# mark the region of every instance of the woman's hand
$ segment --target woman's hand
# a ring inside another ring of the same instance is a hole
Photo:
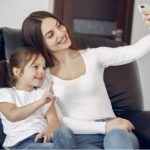
[[[117,118],[115,119],[114,119],[110,121],[109,120],[106,124],[106,132],[108,132],[113,129],[121,129],[125,130],[129,132],[133,132],[132,131],[134,128],[133,124],[128,120],[121,118]]]
[[[150,27],[150,10],[148,11],[142,11],[143,19],[144,17],[145,25],[148,27]]]

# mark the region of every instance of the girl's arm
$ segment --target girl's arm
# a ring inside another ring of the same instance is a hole
[[[37,109],[43,105],[41,101],[39,100],[37,101],[32,103],[25,106],[19,107],[18,107],[14,104],[6,102],[1,102],[0,105],[0,110],[1,112],[9,121],[14,122],[19,121],[25,119],[35,112]]]
[[[31,115],[42,106],[45,104],[46,104],[55,99],[55,98],[52,93],[50,93],[49,89],[45,91],[42,96],[39,100],[32,103],[24,106],[18,107],[14,104],[10,102],[0,102],[0,110],[3,115],[9,120],[13,122],[18,121],[25,119]]]
[[[52,134],[60,127],[60,122],[58,117],[57,114],[54,102],[53,101],[49,108],[46,114],[47,121],[48,123],[48,127],[50,130]]]
[[[39,139],[44,138],[44,142],[48,142],[55,132],[60,126],[60,124],[57,114],[54,103],[53,101],[49,108],[46,114],[47,122],[48,124],[46,128],[36,136],[35,141],[36,142],[38,142]]]

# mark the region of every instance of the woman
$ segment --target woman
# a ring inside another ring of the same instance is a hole
[[[60,19],[48,12],[42,11],[38,11],[30,14],[24,21],[22,28],[22,36],[24,44],[41,50],[46,60],[48,66],[47,71],[47,79],[43,86],[47,86],[47,81],[50,80],[54,81],[53,90],[54,94],[57,98],[57,103],[61,111],[61,119],[62,123],[73,130],[76,137],[77,143],[90,143],[100,148],[111,149],[116,148],[123,149],[121,148],[132,149],[139,149],[139,144],[137,138],[132,132],[134,128],[133,124],[129,121],[125,119],[116,117],[112,109],[111,103],[107,93],[103,78],[104,69],[109,66],[113,66],[125,64],[133,61],[143,56],[150,51],[150,35],[146,36],[134,45],[122,47],[114,48],[101,47],[82,50],[77,49],[73,41],[70,33],[68,29]]]

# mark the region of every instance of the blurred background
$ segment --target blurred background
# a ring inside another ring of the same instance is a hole
[[[127,44],[132,44],[139,40],[143,36],[150,33],[150,29],[146,28],[144,24],[143,20],[137,8],[137,4],[150,4],[150,0],[10,0],[0,0],[0,27],[8,27],[20,29],[23,21],[31,12],[39,10],[45,10],[54,13],[67,23],[74,32],[79,33],[85,34],[88,36],[92,36],[103,37],[123,42]],[[149,68],[150,60],[150,54],[138,61],[138,63],[141,81],[144,100],[144,110],[150,110],[150,92],[149,88],[150,84],[150,66]]]

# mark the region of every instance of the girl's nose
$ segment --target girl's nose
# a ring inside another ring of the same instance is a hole
[[[45,69],[41,68],[40,70],[39,68],[39,73],[43,75],[45,74]]]

